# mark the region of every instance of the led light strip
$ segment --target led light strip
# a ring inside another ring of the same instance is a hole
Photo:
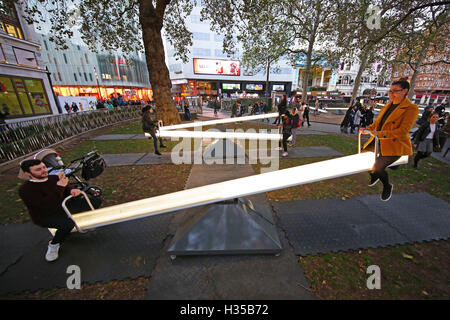
[[[278,113],[270,113],[266,114],[250,116],[230,118],[214,120],[204,121],[199,121],[191,123],[182,124],[165,126],[160,126],[159,130],[162,131],[180,129],[196,127],[201,126],[207,126],[219,124],[239,122],[242,121],[249,121],[269,118],[273,118],[278,117]]]
[[[258,140],[281,140],[283,135],[279,134],[255,133],[235,132],[231,132],[209,131],[183,131],[179,130],[175,131],[168,131],[164,130],[156,133],[156,135],[162,138],[195,138],[208,139],[206,138],[215,139],[235,139]],[[148,133],[146,136],[150,136]]]

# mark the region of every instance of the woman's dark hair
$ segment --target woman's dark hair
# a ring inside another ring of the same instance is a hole
[[[43,161],[36,159],[32,159],[28,160],[25,160],[19,164],[23,172],[26,172],[31,173],[30,171],[30,167],[38,165]]]
[[[408,89],[408,92],[410,88],[410,84],[407,79],[408,78],[401,78],[398,80],[393,82],[391,85],[398,85],[403,89]]]
[[[147,105],[142,108],[142,113],[144,113],[150,110],[151,108],[151,106],[149,105]]]
[[[439,118],[439,113],[435,112],[431,112],[427,119],[429,121],[433,115],[438,115]]]

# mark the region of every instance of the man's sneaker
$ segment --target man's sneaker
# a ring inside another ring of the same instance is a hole
[[[370,182],[368,186],[371,187],[375,185],[379,180],[379,178],[373,174],[371,173],[369,173],[371,178]]]
[[[45,257],[48,262],[54,261],[54,260],[58,259],[58,253],[60,246],[60,244],[51,244],[51,242],[49,242],[48,249]]]
[[[283,152],[282,155],[284,157],[288,156],[288,152]]]
[[[156,156],[157,155],[161,155],[161,154],[159,151],[155,151]]]
[[[393,186],[392,184],[388,184],[388,187],[383,187],[383,190],[381,196],[381,200],[383,201],[387,201],[391,198],[392,194]]]
[[[160,148],[166,148],[168,146],[162,145],[160,145]]]

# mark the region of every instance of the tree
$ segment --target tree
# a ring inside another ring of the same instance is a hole
[[[379,52],[392,52],[392,50],[386,50],[386,47],[393,46],[392,42],[387,41],[389,35],[397,31],[405,22],[410,16],[432,10],[429,8],[447,6],[450,1],[409,0],[396,0],[392,1],[380,0],[376,1],[344,0],[338,1],[338,21],[341,21],[337,26],[339,31],[338,46],[344,50],[348,56],[352,56],[357,55],[360,65],[357,76],[355,80],[352,96],[350,104],[352,104],[357,95],[362,75],[367,66],[377,58],[381,59]],[[377,4],[379,11],[375,14],[370,8]],[[379,25],[371,23],[378,20]]]
[[[65,48],[65,39],[73,36],[72,23],[68,23],[73,19],[74,11],[78,12],[78,29],[84,42],[95,52],[99,49],[111,51],[121,50],[125,56],[136,50],[144,50],[155,102],[158,109],[158,114],[165,125],[180,123],[179,114],[172,101],[171,86],[168,69],[165,63],[163,40],[161,33],[164,26],[168,40],[177,50],[177,56],[186,62],[188,45],[192,43],[192,33],[186,29],[184,21],[191,11],[193,6],[190,0],[63,0],[56,0],[52,1],[42,0],[9,0],[8,3],[17,3],[25,8],[26,18],[29,23],[49,23],[51,38],[60,48]]]
[[[396,43],[398,53],[392,61],[394,68],[401,68],[405,66],[412,71],[410,83],[410,89],[408,96],[411,100],[414,93],[415,83],[421,67],[427,66],[444,65],[450,64],[449,60],[449,56],[445,54],[448,43],[448,36],[450,29],[450,25],[449,10],[444,6],[436,8],[432,7],[429,12],[421,15],[417,15],[410,17],[402,27],[395,33],[390,36],[391,40]],[[433,52],[434,59],[425,62],[425,57],[428,52]]]

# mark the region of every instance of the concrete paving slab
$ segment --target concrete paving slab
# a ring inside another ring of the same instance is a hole
[[[121,166],[134,165],[141,159],[148,154],[146,153],[126,153],[124,154],[102,154],[102,158],[104,159],[107,166]]]

